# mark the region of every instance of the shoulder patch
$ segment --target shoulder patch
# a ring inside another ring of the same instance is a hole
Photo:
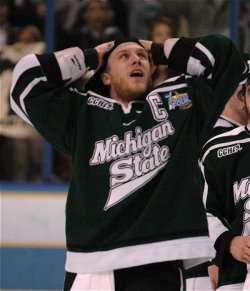
[[[188,93],[169,92],[168,92],[165,96],[164,96],[167,100],[168,98],[169,110],[173,110],[177,108],[184,110],[189,108],[192,106],[192,102],[190,98],[189,97]]]
[[[230,155],[234,154],[242,150],[242,148],[240,144],[236,144],[236,145],[229,146],[227,147],[219,148],[217,151],[217,157],[219,158]]]
[[[105,110],[113,110],[113,103],[98,97],[92,96],[91,95],[88,99],[87,104],[92,106],[96,106],[101,108]]]

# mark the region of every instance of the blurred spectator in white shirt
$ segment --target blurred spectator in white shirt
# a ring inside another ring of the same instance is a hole
[[[25,122],[11,111],[9,101],[10,88],[12,76],[12,71],[14,66],[21,58],[30,53],[34,53],[39,54],[45,52],[45,45],[41,37],[39,30],[34,26],[29,25],[21,28],[15,43],[4,47],[0,57],[0,64],[1,68],[0,77],[1,89],[0,94],[1,102],[0,117],[1,154],[1,175],[0,179],[6,180],[23,181],[41,181],[42,138],[33,127]]]

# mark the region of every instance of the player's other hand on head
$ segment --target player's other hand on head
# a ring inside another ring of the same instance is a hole
[[[250,236],[237,236],[233,238],[230,245],[230,252],[235,259],[242,262],[249,264],[250,264]]]
[[[141,39],[139,40],[140,42],[144,47],[146,49],[150,52],[151,51],[151,47],[153,42],[149,40],[143,40]]]
[[[95,47],[96,50],[98,54],[98,68],[101,67],[101,66],[103,62],[103,57],[108,50],[108,49],[113,43],[113,41],[108,42],[104,43],[103,43]]]
[[[213,264],[209,266],[208,267],[208,272],[211,284],[212,289],[215,290],[216,290],[216,289],[218,285],[219,268],[219,267],[214,264]]]

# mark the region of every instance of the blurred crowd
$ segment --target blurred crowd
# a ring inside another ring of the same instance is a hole
[[[94,47],[99,44],[111,40],[120,35],[136,37],[142,39],[150,39],[161,44],[167,38],[184,36],[197,37],[211,33],[221,33],[230,37],[230,0],[184,0],[180,1],[170,0],[75,0],[68,1],[64,0],[56,0],[55,5],[56,10],[55,25],[55,37],[54,50],[60,50],[68,47],[77,46],[82,49]],[[42,155],[43,141],[39,134],[27,123],[23,121],[11,111],[9,103],[9,93],[13,67],[22,57],[29,53],[42,53],[46,51],[45,18],[47,8],[45,0],[0,0],[0,85],[1,89],[0,128],[0,145],[1,149],[0,164],[0,180],[19,181],[42,181]],[[250,52],[250,0],[240,0],[239,47],[243,52]],[[53,167],[51,181],[60,182],[69,180],[71,169],[68,158],[53,150]],[[168,71],[164,66],[157,69],[165,72],[166,78],[179,72]],[[154,82],[160,82],[158,74],[157,70],[154,74]]]

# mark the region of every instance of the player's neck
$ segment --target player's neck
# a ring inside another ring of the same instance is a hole
[[[242,125],[246,125],[248,122],[247,116],[243,110],[244,109],[237,110],[233,110],[229,107],[226,106],[222,114],[224,116]]]

